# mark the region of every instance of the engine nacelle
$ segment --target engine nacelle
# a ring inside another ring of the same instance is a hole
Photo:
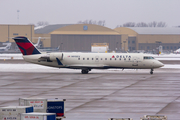
[[[50,53],[50,60],[55,61],[57,57],[59,60],[63,60],[63,53]]]

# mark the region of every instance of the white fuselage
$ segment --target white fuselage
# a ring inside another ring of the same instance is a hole
[[[162,63],[155,59],[154,59],[148,55],[140,53],[48,53],[47,54],[27,55],[23,56],[24,60],[28,62],[39,64],[47,66],[62,68],[82,69],[86,68],[89,69],[106,69],[111,68],[130,69],[151,69],[158,68],[164,66]],[[45,60],[38,60],[42,57],[45,57],[43,56],[49,57],[49,60],[43,59]],[[60,62],[57,61],[59,60]]]

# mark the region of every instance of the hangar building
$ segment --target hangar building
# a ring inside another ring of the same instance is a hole
[[[51,32],[51,46],[53,47],[57,47],[59,44],[63,50],[64,51],[79,51],[90,52],[91,50],[91,43],[109,43],[109,47],[110,51],[113,51],[117,49],[121,48],[120,43],[125,40],[126,40],[128,36],[126,35],[121,35],[117,32],[116,31],[106,27],[96,25],[88,24],[74,24],[76,25],[71,25],[63,27]],[[126,48],[127,50],[127,47]]]
[[[15,44],[13,39],[11,38],[18,36],[23,36],[27,37],[31,40],[33,39],[34,35],[34,25],[0,25],[0,40],[1,44],[3,42],[12,42],[12,44],[11,48],[15,48],[16,44]]]
[[[173,51],[179,48],[180,48],[180,28],[173,27],[171,28],[166,27],[161,28],[155,27],[157,28],[151,27],[133,27],[129,28],[123,27],[113,29],[118,32],[120,33],[118,34],[127,34],[128,36],[128,48],[130,51],[135,50],[144,50],[148,51],[150,50],[157,49],[157,47],[161,45],[163,48],[163,50],[167,50],[168,51],[173,50]]]
[[[109,45],[109,50],[112,51],[123,49],[127,50],[128,48],[126,43],[124,42],[121,45],[122,41],[127,41],[126,40],[128,37],[128,35],[121,35],[116,31],[109,28],[97,25],[87,24],[61,24],[58,25],[51,25],[35,30],[35,36],[37,37],[39,36],[44,37],[48,37],[51,39],[49,40],[43,40],[44,47],[50,47],[55,48],[59,46],[61,51],[79,51],[90,52],[91,50],[91,44],[94,43],[108,43]]]

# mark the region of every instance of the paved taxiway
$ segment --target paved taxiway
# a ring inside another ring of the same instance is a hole
[[[88,74],[82,75],[79,70],[75,70],[59,69],[55,72],[48,72],[39,70],[39,72],[31,70],[26,71],[22,72],[0,72],[0,106],[18,105],[18,98],[30,97],[53,98],[67,99],[66,104],[66,116],[65,120],[106,120],[113,117],[116,118],[126,117],[130,117],[134,120],[137,120],[144,115],[149,114],[160,114],[167,115],[169,120],[179,120],[180,116],[180,69],[168,69],[162,68],[154,71],[153,75],[149,75],[149,70],[134,70],[120,71],[98,70],[94,70]]]

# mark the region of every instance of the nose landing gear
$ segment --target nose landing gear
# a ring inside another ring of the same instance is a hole
[[[150,72],[150,74],[153,74],[153,71],[155,70],[151,69]]]
[[[82,69],[81,73],[84,74],[89,74],[87,73],[91,70],[86,69]]]

